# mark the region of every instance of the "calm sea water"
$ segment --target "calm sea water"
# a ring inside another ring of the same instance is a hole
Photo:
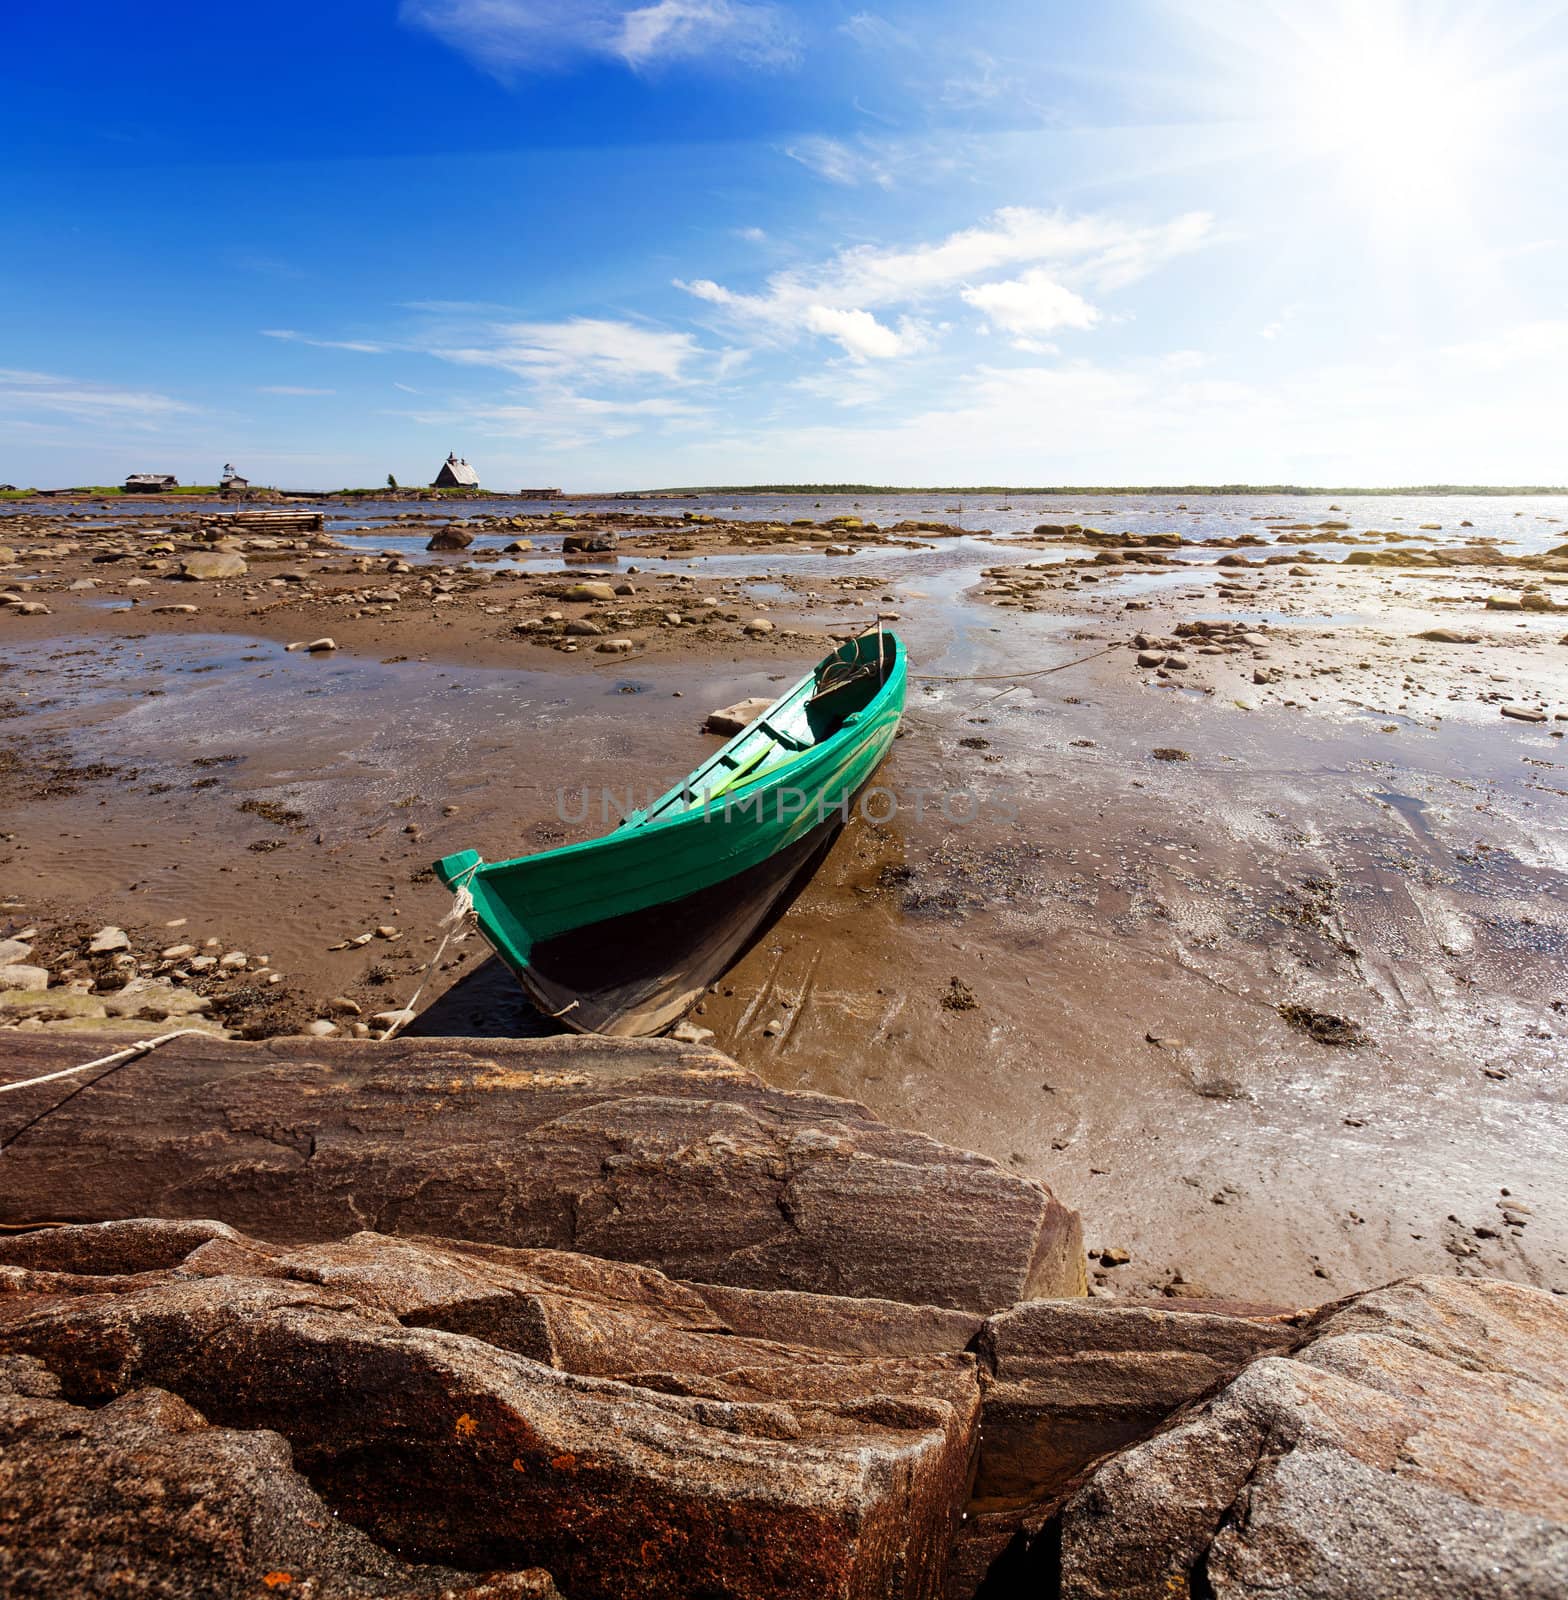
[[[1353,530],[1416,532],[1424,524],[1439,524],[1442,543],[1482,538],[1515,553],[1533,552],[1568,542],[1568,496],[1374,496],[1334,498],[1284,495],[1185,496],[1123,495],[1099,497],[913,494],[799,495],[721,493],[664,499],[583,498],[564,501],[474,500],[447,507],[456,515],[510,516],[555,510],[581,516],[600,509],[669,514],[673,524],[689,510],[759,522],[852,515],[886,526],[903,520],[936,520],[974,531],[1021,532],[1041,522],[1077,522],[1111,531],[1151,532],[1177,531],[1194,540],[1263,531],[1263,518],[1316,524],[1328,520],[1348,522]],[[319,502],[332,532],[370,534],[405,513],[438,510],[434,502]],[[44,502],[28,505],[27,510],[59,515],[88,508],[78,503]],[[116,500],[107,504],[108,514],[145,514],[154,508]],[[209,505],[227,510],[233,507],[216,502],[180,501],[178,512]],[[175,504],[163,501],[157,509],[176,515]]]

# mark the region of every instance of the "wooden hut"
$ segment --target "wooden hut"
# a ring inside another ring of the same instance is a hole
[[[174,475],[153,473],[136,473],[128,476],[124,484],[123,493],[158,493],[178,487],[178,480]]]
[[[465,459],[459,458],[454,453],[450,453],[433,483],[434,488],[476,488],[480,487],[477,472]]]
[[[219,486],[222,491],[234,491],[247,489],[250,481],[236,472],[232,464],[225,464]]]

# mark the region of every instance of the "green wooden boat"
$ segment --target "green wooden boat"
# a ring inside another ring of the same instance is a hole
[[[433,864],[448,888],[469,890],[479,929],[543,1012],[580,1031],[621,1035],[655,1034],[676,1022],[759,930],[792,882],[815,866],[849,816],[856,797],[890,747],[903,712],[907,674],[905,651],[896,636],[878,629],[839,647],[679,785],[601,838],[489,864],[474,850],[459,851]]]

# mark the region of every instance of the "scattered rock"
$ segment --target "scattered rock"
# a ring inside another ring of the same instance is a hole
[[[703,731],[728,737],[739,733],[766,710],[774,702],[764,697],[753,697],[710,712],[703,724]]]
[[[473,542],[475,534],[467,529],[449,525],[437,530],[427,542],[426,549],[430,551],[450,551],[467,549]]]
[[[1169,762],[1186,762],[1193,759],[1190,753],[1185,750],[1174,747],[1156,747],[1151,753],[1154,759]]]
[[[1440,627],[1422,631],[1414,636],[1419,640],[1447,644],[1472,644],[1481,642],[1481,634],[1471,631]]]
[[[29,964],[11,963],[0,967],[0,991],[18,991],[30,994],[47,990],[49,982],[49,971],[45,968]]]
[[[329,637],[324,637],[309,641],[301,641],[290,643],[284,648],[289,652],[324,653],[334,651],[338,648],[334,640]]]
[[[1370,1043],[1370,1037],[1359,1023],[1339,1015],[1317,1011],[1307,1006],[1293,1003],[1285,1003],[1277,1007],[1280,1016],[1293,1026],[1307,1033],[1318,1042],[1330,1046],[1355,1047]]]
[[[213,581],[242,578],[246,576],[249,570],[245,559],[233,551],[211,551],[193,554],[185,557],[181,562],[180,575],[189,580]]]
[[[1500,707],[1501,714],[1505,717],[1529,723],[1545,723],[1548,719],[1548,714],[1543,710],[1525,705],[1505,704]]]
[[[618,535],[608,530],[569,533],[564,536],[562,546],[563,553],[601,553],[615,551],[618,545]]]
[[[101,928],[92,938],[88,946],[89,954],[103,954],[127,950],[130,945],[130,939],[124,930],[111,925]]]

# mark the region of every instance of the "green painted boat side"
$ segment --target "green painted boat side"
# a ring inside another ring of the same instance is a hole
[[[536,945],[570,932],[684,899],[746,871],[798,842],[837,812],[847,819],[850,804],[885,755],[901,720],[907,683],[907,656],[895,634],[866,634],[835,651],[674,789],[603,837],[506,861],[487,863],[473,850],[458,851],[433,865],[448,888],[468,887],[480,928],[497,953],[522,977]],[[819,692],[825,674],[870,668],[882,653],[881,684],[864,705],[841,716],[834,696],[853,695],[853,686]]]

